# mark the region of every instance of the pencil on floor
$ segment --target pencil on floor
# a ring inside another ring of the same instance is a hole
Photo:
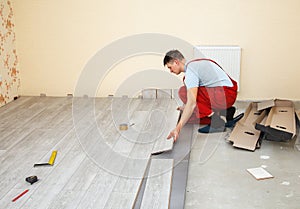
[[[12,202],[15,202],[17,200],[29,191],[29,189],[26,190],[13,199]]]

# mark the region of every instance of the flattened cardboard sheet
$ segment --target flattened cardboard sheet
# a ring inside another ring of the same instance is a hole
[[[248,126],[245,126],[241,124],[237,124],[230,136],[230,138],[234,140],[233,142],[233,146],[236,147],[245,149],[253,151],[256,149],[256,146],[259,139],[260,132]]]
[[[294,104],[292,101],[275,99],[276,100],[269,100],[261,102],[256,102],[250,103],[248,107],[245,112],[244,117],[237,123],[229,137],[229,141],[233,142],[233,146],[253,151],[258,147],[258,142],[264,139],[276,141],[286,141],[292,139],[296,134],[296,126]],[[298,117],[300,118],[300,109]],[[268,108],[272,108],[269,111]]]
[[[233,142],[233,146],[236,147],[253,151],[256,149],[260,134],[260,131],[256,130],[255,128],[255,124],[261,122],[265,116],[266,112],[264,111],[258,111],[257,108],[258,103],[250,103],[246,111],[245,112],[244,116],[236,125],[231,133],[229,137],[229,141]]]
[[[272,100],[268,100],[260,102],[258,102],[257,106],[257,110],[262,110],[275,106],[275,102],[273,98]]]
[[[257,109],[258,103],[254,102],[252,104],[251,102],[245,112],[244,117],[237,123],[241,123],[245,125],[251,125],[253,126],[259,119],[259,123],[262,119],[262,114],[264,115],[263,111],[260,111]]]
[[[271,109],[266,120],[264,120],[264,124],[260,123],[261,124],[256,124],[256,129],[266,133],[265,134],[269,140],[280,141],[286,141],[292,139],[296,134],[296,130],[295,111],[293,102],[288,100],[279,100],[277,99],[274,101],[275,105]]]
[[[298,120],[299,122],[300,120],[300,110],[297,110],[296,113]]]

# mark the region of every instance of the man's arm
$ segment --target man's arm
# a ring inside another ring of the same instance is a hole
[[[193,112],[197,104],[197,101],[196,103],[198,89],[199,88],[195,87],[187,90],[187,102],[184,109],[180,120],[177,125],[175,129],[171,131],[167,138],[168,139],[173,138],[175,142],[177,140],[180,132],[182,128],[186,123],[189,119]]]

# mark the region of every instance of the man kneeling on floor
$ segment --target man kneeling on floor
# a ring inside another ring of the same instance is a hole
[[[184,107],[181,107],[182,112],[180,120],[175,129],[171,131],[167,138],[172,138],[176,141],[182,128],[187,123],[206,124],[208,125],[197,130],[202,133],[212,133],[225,131],[225,126],[228,127],[233,126],[238,119],[234,119],[235,107],[233,107],[237,96],[237,83],[231,78],[225,72],[215,61],[208,59],[197,59],[187,62],[181,52],[177,50],[171,50],[164,56],[163,64],[169,68],[170,72],[178,75],[181,73],[185,73],[184,81],[184,85],[180,88],[178,93],[180,98],[184,104]]]

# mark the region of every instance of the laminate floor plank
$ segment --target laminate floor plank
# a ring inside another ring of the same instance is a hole
[[[48,128],[52,128],[53,129],[65,127],[65,128],[72,127],[73,127],[73,122],[72,109],[72,105],[71,101],[69,101],[65,103],[50,121],[47,121],[47,124],[44,125]]]
[[[10,203],[13,195],[20,193],[23,188],[16,182],[24,182],[26,175],[32,175],[28,173],[38,173],[43,180],[44,172],[36,172],[45,170],[49,171],[49,168],[41,168],[37,170],[32,166],[40,160],[40,162],[48,162],[51,153],[58,143],[68,132],[73,126],[66,126],[62,128],[48,129],[40,129],[36,128],[37,123],[42,123],[44,118],[46,121],[47,114],[42,114],[47,112],[48,113],[65,110],[66,115],[60,114],[61,118],[71,115],[71,111],[67,109],[72,107],[69,99],[61,98],[54,98],[48,99],[35,97],[22,104],[22,108],[27,109],[31,107],[37,108],[34,110],[30,110],[33,116],[27,121],[30,121],[27,126],[19,129],[11,129],[1,128],[6,131],[5,137],[1,137],[0,146],[9,149],[0,156],[0,161],[2,164],[0,168],[1,178],[2,178],[0,187],[1,205],[8,205],[3,203],[3,200]],[[47,118],[48,123],[50,120],[54,126],[61,122],[62,124],[66,121],[62,120],[55,122],[55,118]],[[20,111],[17,115],[17,119],[25,117],[24,111]],[[7,123],[13,123],[16,119],[13,111],[11,112],[11,121]],[[59,153],[55,162],[59,162],[60,156],[64,156]],[[15,208],[16,204],[15,204],[10,207]],[[73,139],[76,139],[75,134]],[[32,104],[36,102],[39,104]],[[39,183],[43,181],[42,179]]]
[[[84,206],[88,205],[88,208],[107,208],[111,201],[114,201],[114,193],[118,188],[117,182],[120,182],[120,179],[123,173],[124,169],[128,164],[128,156],[130,155],[131,151],[135,145],[139,133],[134,126],[130,126],[128,130],[124,131],[116,131],[114,137],[112,135],[108,138],[115,138],[113,145],[111,150],[100,152],[98,148],[94,150],[101,154],[96,162],[97,161],[102,169],[96,178],[95,184],[94,182],[85,196],[78,208],[84,208]],[[123,111],[124,107],[124,101],[121,106],[116,103],[114,107],[115,121],[127,120],[129,116],[129,119],[137,124],[143,124],[148,116],[149,112],[145,111],[135,111],[132,109],[136,109],[140,110],[144,101],[135,101],[135,104],[130,107],[127,114],[118,114],[119,111]],[[135,194],[130,198],[134,201]],[[91,194],[97,194],[96,197]],[[113,129],[116,127],[110,127]]]
[[[49,152],[49,150],[63,138],[68,131],[65,129],[61,130],[57,130],[57,133],[49,134],[48,130],[41,129],[37,129],[32,132],[17,144],[11,149],[1,156],[1,166],[0,173],[1,177],[0,192],[0,197],[3,197],[6,193],[8,191],[13,188],[16,183],[14,182],[24,181],[23,177],[33,166],[37,161],[45,156],[45,153]],[[45,143],[41,142],[41,140],[45,140]],[[50,159],[48,158],[46,162]]]
[[[28,103],[32,103],[32,100],[36,99],[33,97],[20,97],[20,98],[9,103],[5,105],[0,107],[0,116],[3,120],[4,119],[9,116],[10,116],[12,112],[15,112],[20,111],[24,108],[21,108],[28,105]]]
[[[165,99],[145,99],[113,98],[70,98],[24,97],[9,107],[0,108],[0,115],[4,116],[5,121],[1,120],[0,125],[1,134],[0,139],[0,175],[1,179],[0,190],[0,208],[28,208],[32,209],[55,208],[92,208],[96,209],[107,208],[118,208],[121,203],[121,208],[129,208],[133,206],[148,164],[153,146],[153,137],[161,133],[161,121],[169,106],[169,101]],[[33,167],[34,163],[48,162],[53,150],[58,150],[54,166],[38,167]],[[38,175],[39,181],[32,185],[25,182],[25,178],[32,175]],[[11,202],[12,198],[24,191],[25,189],[29,189],[28,193],[14,203]],[[120,131],[119,126],[122,122],[129,125],[127,131]]]
[[[169,207],[169,200],[170,196],[172,179],[173,167],[173,159],[152,159],[149,171],[149,175],[147,181],[143,197],[141,205],[141,208],[146,209],[168,209]]]
[[[132,135],[135,142],[133,145],[124,165],[117,182],[116,183],[110,197],[106,203],[105,208],[133,208],[136,199],[150,158],[153,145],[153,138],[157,136],[161,130],[160,131],[161,120],[163,116],[162,112],[166,111],[169,104],[169,100],[165,99],[157,99],[153,101],[145,100],[143,98],[143,102],[140,105],[139,109],[146,110],[149,108],[147,113],[143,112],[144,118],[146,118],[138,123],[142,123],[143,128],[138,132],[138,136]],[[137,111],[135,112],[139,113],[142,111]]]
[[[94,101],[94,107],[96,115],[100,114],[106,111],[111,109],[111,105],[113,100],[113,98],[108,97],[105,97],[101,98],[95,98]]]
[[[98,123],[98,118],[106,117],[106,119],[110,119],[109,114],[106,109],[108,108],[110,104],[110,100],[104,99],[104,106],[106,103],[107,107],[103,110],[96,112],[95,101],[93,98],[76,98],[74,99],[73,100],[72,113],[75,129],[79,139],[83,138],[88,134],[91,129],[95,127]],[[111,121],[104,121],[105,125],[107,124],[111,124]],[[100,129],[101,131],[101,127],[99,127]],[[107,114],[106,116],[104,115]]]
[[[82,150],[79,144],[75,144],[72,148],[57,166],[54,167],[53,170],[49,176],[43,180],[42,184],[31,194],[29,199],[22,205],[22,209],[34,209],[32,208],[46,209],[54,202],[59,194],[68,183],[85,158],[86,156]]]
[[[123,99],[114,99],[111,106],[113,110],[111,113],[108,109],[97,117],[99,120],[101,128],[106,128],[113,131],[107,131],[104,135],[104,141],[97,141],[99,134],[95,128],[92,128],[86,137],[86,143],[87,151],[100,168],[97,175],[78,206],[78,208],[105,208],[105,205],[110,196],[112,190],[119,177],[121,171],[127,159],[126,153],[130,152],[133,143],[129,141],[121,134],[130,132],[134,129],[130,129],[124,132],[120,132],[114,123],[119,123],[115,121],[124,121],[128,119],[128,113],[124,112],[124,106],[128,105],[128,99],[121,98]],[[123,147],[122,154],[117,152]],[[108,122],[104,123],[100,123],[103,119]],[[120,103],[116,103],[117,100]],[[106,141],[110,140],[110,142]]]
[[[112,174],[102,169],[99,169],[97,174],[90,186],[87,190],[76,209],[103,209],[108,199],[111,194],[111,188],[116,182],[118,178],[118,176]]]
[[[176,111],[177,105],[176,101],[171,99],[169,104],[168,109],[165,113],[166,115],[165,120],[162,125],[163,127],[163,129],[160,136],[159,136],[155,142],[152,152],[152,154],[155,154],[163,152],[172,150],[173,148],[173,139],[167,139],[169,132],[175,128],[179,117],[180,112],[177,109]]]
[[[4,149],[7,150],[11,149],[17,144],[21,141],[33,131],[36,129],[33,127],[28,127],[24,129],[19,128],[15,129],[16,128],[5,128],[2,133],[1,131],[0,142],[0,149]]]
[[[2,140],[4,142],[6,137],[10,135],[16,130],[17,130],[19,129],[9,128],[0,128],[0,134],[1,132],[0,139],[0,144]]]
[[[15,121],[20,119],[21,118],[14,119],[16,118],[12,118],[5,124],[6,128],[1,129],[3,130],[0,140],[1,144],[0,147],[6,149],[13,146],[19,142],[23,137],[27,135],[35,129],[40,128],[48,128],[43,126],[44,123],[46,127],[47,123],[51,121],[53,122],[53,118],[49,118],[50,112],[46,110],[56,111],[55,104],[56,106],[61,103],[62,99],[52,99],[48,100],[49,105],[45,107],[42,111],[38,108],[36,113],[33,109],[31,113],[35,115],[28,121],[20,127],[13,125],[6,125],[8,124],[17,123],[17,121]],[[29,106],[33,105],[31,100],[31,104],[30,102],[27,107],[22,107],[26,109]],[[37,121],[34,119],[37,118],[37,117],[41,119]],[[13,117],[15,114],[13,111],[12,113]],[[47,112],[44,115],[43,112]],[[47,101],[45,100],[43,99],[43,101]],[[50,108],[53,107],[55,108]],[[47,119],[48,116],[48,121]]]
[[[144,152],[144,156],[143,154],[144,159],[136,159],[132,158],[133,154],[136,150],[136,144],[133,143],[130,148],[131,149],[130,153],[126,152],[126,154],[122,153],[122,155],[118,155],[117,160],[115,155],[113,155],[115,159],[111,161],[109,160],[110,163],[114,162],[110,168],[118,178],[116,180],[115,185],[111,189],[111,194],[105,205],[105,208],[118,208],[118,204],[120,203],[120,198],[117,194],[122,195],[125,193],[130,194],[125,196],[130,199],[125,201],[131,205],[123,205],[124,208],[132,208],[133,206],[143,178],[147,167],[148,161],[150,158],[150,150],[149,154],[146,158]],[[115,169],[115,166],[118,166],[118,169]]]
[[[125,158],[116,159],[121,156],[115,154],[111,149],[105,149],[105,144],[99,143],[101,144],[96,144],[95,149],[95,154],[92,149],[89,153],[99,168],[99,170],[94,180],[89,187],[86,192],[77,208],[95,208],[99,209],[103,208],[118,178],[122,164],[122,160],[127,159]]]
[[[47,177],[53,172],[53,168],[57,166],[65,157],[74,145],[74,144],[78,142],[76,138],[75,131],[71,130],[67,135],[54,146],[45,154],[41,158],[39,162],[48,162],[49,159],[53,150],[57,150],[57,155],[53,166],[37,167],[33,167],[34,160],[31,165],[28,165],[29,170],[23,174],[18,174],[21,176],[19,180],[14,182],[14,187],[6,194],[4,198],[0,200],[0,205],[2,205],[6,208],[20,208],[27,200],[34,191],[38,189],[38,187],[42,185]],[[29,194],[23,197],[15,203],[10,203],[13,196],[23,191],[30,188]],[[40,181],[30,186],[26,181],[25,183],[25,178],[32,175],[36,175]]]
[[[37,115],[34,116],[25,126],[25,127],[29,126],[33,126],[36,128],[51,128],[61,122],[61,117],[65,118],[65,117],[69,115],[71,116],[70,112],[71,102],[72,102],[71,98],[53,98],[53,100],[48,102],[49,103],[45,109]],[[68,109],[70,111],[65,111]]]
[[[52,201],[52,203],[48,209],[62,209],[60,208],[69,209],[75,209],[79,204],[82,198],[87,190],[90,186],[97,174],[99,169],[96,164],[92,162],[90,158],[86,157],[82,162],[79,167],[74,173],[68,182],[63,188],[60,192],[55,198],[55,201]]]
[[[1,127],[10,128],[21,128],[25,125],[33,118],[47,108],[47,106],[49,103],[51,99],[44,97],[38,98],[34,98],[30,100],[30,103],[26,103],[26,105],[21,105],[18,109],[17,111],[13,111],[4,118],[2,118],[1,123]]]
[[[0,158],[1,156],[2,155],[7,151],[5,150],[0,150]]]
[[[104,143],[105,143],[112,148],[115,142],[115,137],[111,137],[121,133],[113,122],[111,110],[107,110],[101,114],[98,115],[96,119],[97,127],[98,130],[102,137]]]
[[[78,124],[83,126],[78,126],[83,128],[81,129],[85,129],[88,130],[87,135],[86,137],[84,134],[80,134],[80,139],[83,146],[88,153],[95,153],[91,150],[95,150],[95,146],[96,148],[99,144],[100,147],[97,147],[101,150],[104,149],[104,152],[108,151],[114,147],[120,136],[121,132],[113,123],[113,116],[111,115],[109,110],[106,110],[101,112],[96,116],[94,123],[90,121],[86,123],[82,124]],[[117,112],[123,112],[123,107],[120,105],[114,108],[116,113]],[[120,114],[119,117],[126,117],[122,114]],[[92,116],[87,116],[87,121]],[[122,103],[124,103],[124,100],[122,100]],[[127,99],[125,99],[126,103]],[[91,111],[90,114],[92,114]]]
[[[135,201],[132,197],[136,195],[135,193],[128,193],[116,192],[112,192],[110,196],[110,200],[107,203],[104,208],[107,209],[111,209],[124,208],[128,209],[132,208],[132,205],[134,205]]]

